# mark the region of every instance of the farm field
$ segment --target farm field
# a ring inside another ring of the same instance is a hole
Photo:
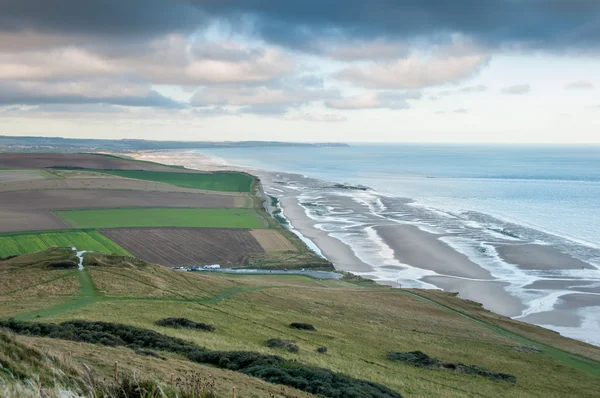
[[[86,250],[125,255],[129,255],[128,252],[98,232],[94,231],[54,231],[56,232],[32,233],[24,233],[8,235],[0,235],[0,257],[38,252],[54,246],[59,247],[75,247],[79,250]]]
[[[177,208],[119,208],[117,209],[73,210],[54,211],[54,213],[73,228],[92,228],[96,229],[107,228],[148,227],[193,227],[216,228],[246,228],[250,229],[265,228],[265,222],[259,217],[254,209],[229,209]]]
[[[3,183],[17,181],[24,181],[46,179],[55,178],[55,176],[43,170],[28,170],[8,169],[6,170],[0,169],[0,183]]]
[[[130,190],[88,189],[82,190],[62,189],[38,191],[34,195],[29,191],[20,191],[6,192],[0,195],[0,210],[24,210],[29,211],[63,209],[82,209],[126,207],[176,207],[223,208],[233,208],[244,202],[236,201],[234,196],[216,195],[201,193],[155,192],[141,192]]]
[[[291,251],[295,251],[296,247],[287,239],[280,233],[278,231],[269,229],[269,230],[263,229],[265,230],[255,230],[251,231],[252,236],[253,236],[264,250],[268,252]]]
[[[145,171],[117,170],[104,170],[103,173],[110,174],[122,177],[136,179],[167,183],[181,187],[192,188],[204,190],[212,190],[228,192],[250,192],[254,181],[254,178],[246,174],[235,172],[195,173],[169,172]]]
[[[177,168],[150,162],[139,161],[122,158],[115,156],[101,154],[63,153],[0,153],[0,168],[13,168],[32,169],[55,168],[63,167],[68,168],[107,169],[140,170],[147,170],[166,171],[179,170]]]
[[[195,228],[119,228],[117,229],[104,229],[100,232],[135,256],[146,261],[167,266],[183,266],[217,264],[230,267],[244,265],[249,256],[265,252],[250,231],[242,229],[215,229]]]

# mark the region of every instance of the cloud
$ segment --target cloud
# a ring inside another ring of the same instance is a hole
[[[408,109],[410,106],[407,100],[415,99],[419,99],[421,95],[417,92],[402,93],[386,92],[380,92],[378,93],[369,93],[326,101],[325,104],[328,108],[346,110],[383,108],[392,109]]]
[[[487,91],[488,87],[484,85],[477,85],[473,86],[468,86],[464,87],[454,90],[446,90],[439,93],[438,94],[438,95],[443,96],[462,94],[482,93]]]
[[[502,91],[503,94],[518,95],[526,94],[530,92],[531,88],[530,84],[518,84],[520,85],[515,85],[503,88]]]
[[[228,21],[231,28],[254,32],[265,40],[297,48],[307,48],[307,43],[328,39],[347,40],[352,38],[364,40],[382,38],[395,40],[418,39],[434,42],[444,40],[453,35],[460,34],[488,47],[515,46],[523,48],[551,50],[584,49],[595,51],[600,43],[600,25],[597,20],[600,13],[600,2],[592,0],[569,0],[525,1],[503,0],[488,1],[474,0],[457,0],[450,2],[446,0],[375,0],[367,2],[360,0],[346,0],[341,7],[339,0],[315,0],[293,1],[267,0],[222,0],[218,1],[190,0],[200,9],[212,16]]]
[[[171,35],[148,44],[144,54],[121,54],[114,56],[86,49],[67,47],[53,50],[21,53],[0,53],[0,80],[49,80],[72,79],[87,77],[120,77],[127,76],[157,84],[193,84],[197,85],[235,83],[259,83],[276,79],[293,72],[294,66],[293,60],[279,50],[271,48],[250,48],[229,42],[219,42],[190,47],[186,38],[178,35]]]
[[[438,57],[423,59],[415,55],[394,62],[347,68],[336,74],[337,79],[348,81],[359,86],[374,89],[414,89],[428,87],[467,79],[477,73],[487,63],[489,58],[484,55],[473,54],[469,55]]]
[[[296,120],[316,122],[325,122],[329,123],[342,122],[348,121],[346,117],[342,115],[330,114],[324,114],[302,113],[296,113],[298,114],[293,114],[286,117],[286,120]]]
[[[575,81],[570,83],[565,86],[565,89],[570,90],[587,90],[592,89],[594,88],[594,84],[588,81]]]
[[[408,44],[389,42],[378,40],[368,41],[345,43],[335,47],[326,54],[332,58],[343,61],[356,61],[361,60],[384,61],[402,58],[408,55],[410,51],[410,47]]]
[[[198,107],[217,106],[224,106],[235,107],[239,112],[246,113],[284,113],[291,107],[296,107],[320,100],[339,97],[338,90],[308,89],[293,86],[281,87],[253,86],[214,86],[201,89],[193,96],[190,102],[192,106]]]
[[[37,82],[0,82],[0,105],[22,105],[77,104],[107,104],[124,106],[139,107],[181,108],[183,105],[158,93],[146,87],[124,83],[120,84],[114,84],[110,82],[100,81],[92,83],[88,82],[55,83]]]

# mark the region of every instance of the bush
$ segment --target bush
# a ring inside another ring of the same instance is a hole
[[[299,329],[303,330],[316,331],[315,327],[312,324],[295,322],[293,323],[291,323],[290,326],[292,328]]]
[[[11,255],[4,257],[0,257],[0,261],[6,261],[11,259],[14,258],[18,257],[18,255]]]
[[[289,352],[293,353],[297,353],[299,350],[298,346],[295,343],[295,341],[279,339],[280,338],[272,338],[266,341],[265,340],[265,345],[270,348],[278,348],[285,349]]]
[[[212,332],[215,331],[215,327],[213,325],[197,322],[195,322],[185,318],[165,318],[156,322],[157,325],[166,327],[181,328],[186,328],[203,330]]]
[[[488,378],[493,380],[506,381],[516,383],[517,380],[515,376],[508,374],[492,372],[484,368],[479,367],[475,365],[466,365],[461,363],[447,362],[439,361],[441,360],[429,356],[420,351],[415,351],[411,352],[389,352],[386,357],[391,360],[403,362],[416,367],[451,370],[463,374],[472,374]]]
[[[19,334],[56,338],[115,346],[125,346],[137,351],[160,350],[180,354],[197,363],[208,364],[246,374],[273,383],[289,386],[316,395],[331,398],[401,398],[401,395],[380,384],[343,375],[330,370],[306,365],[274,355],[240,351],[211,351],[184,340],[168,336],[149,330],[121,324],[100,322],[70,321],[59,324],[29,323],[12,320],[0,321],[0,326]],[[142,391],[152,397],[155,392],[154,385],[150,384],[133,386],[123,385],[122,390],[127,392],[129,397],[137,397],[136,393]],[[289,342],[288,340],[272,339],[268,341]]]
[[[316,352],[323,354],[327,353],[328,350],[327,347],[321,346],[316,349]]]
[[[49,263],[48,266],[49,268],[64,269],[78,268],[78,264],[76,262],[68,260],[63,260],[65,261],[60,261]]]

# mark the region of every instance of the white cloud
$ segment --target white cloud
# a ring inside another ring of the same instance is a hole
[[[325,103],[327,107],[335,109],[342,109],[346,110],[359,109],[373,109],[377,108],[400,109],[408,109],[410,106],[406,100],[419,99],[422,95],[418,92],[408,92],[404,93],[386,92],[373,92],[359,95],[350,96],[343,98],[330,100]]]
[[[530,92],[531,88],[530,84],[520,84],[518,85],[514,85],[503,88],[502,91],[503,94],[518,95],[526,94]]]
[[[589,90],[594,88],[594,84],[588,81],[575,81],[570,83],[565,86],[565,89],[572,90]]]
[[[414,55],[393,62],[377,64],[360,67],[353,67],[344,69],[335,76],[339,79],[347,81],[359,86],[374,89],[416,89],[461,81],[475,74],[490,60],[486,55],[476,54],[470,55],[454,55],[424,59]]]
[[[0,80],[43,80],[74,79],[86,77],[126,77],[158,84],[169,84],[194,85],[264,83],[292,73],[294,69],[293,59],[276,48],[250,48],[231,42],[219,42],[191,47],[186,38],[179,35],[169,35],[147,45],[142,51],[131,54],[126,52],[114,53],[96,48],[92,49],[68,46],[45,51],[14,52],[7,48],[0,48]]]
[[[296,113],[286,117],[287,120],[296,120],[318,122],[326,122],[330,123],[337,122],[343,122],[348,121],[346,117],[342,115],[330,114],[324,114],[302,113]]]

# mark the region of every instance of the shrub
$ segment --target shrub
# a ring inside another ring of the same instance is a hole
[[[199,322],[195,322],[185,318],[165,318],[156,322],[157,325],[166,327],[181,328],[186,328],[203,330],[212,332],[215,331],[215,327],[212,325]]]
[[[270,348],[278,348],[285,349],[289,352],[293,353],[297,353],[299,350],[298,346],[295,343],[295,341],[289,340],[285,340],[277,338],[272,338],[266,341],[265,340],[265,345]]]
[[[327,353],[328,350],[327,347],[321,346],[316,349],[316,352],[323,354]]]
[[[6,261],[11,259],[14,258],[18,257],[18,255],[11,255],[4,257],[0,257],[0,261]]]
[[[472,374],[488,378],[493,380],[506,381],[516,383],[517,380],[515,376],[508,374],[492,372],[484,368],[474,365],[466,365],[461,363],[447,362],[439,361],[441,360],[429,356],[420,351],[415,351],[411,352],[389,352],[386,357],[391,360],[403,362],[416,367],[451,370],[461,374]]]
[[[269,382],[289,386],[316,395],[331,398],[360,398],[364,397],[381,398],[401,398],[400,394],[380,384],[343,375],[330,370],[306,365],[274,355],[240,351],[211,351],[184,340],[168,336],[149,330],[121,324],[100,322],[70,321],[59,324],[29,323],[12,320],[0,321],[0,326],[19,334],[56,338],[115,346],[125,346],[135,350],[160,350],[180,354],[197,363],[208,364],[253,376]],[[136,397],[141,390],[147,396],[153,397],[156,392],[156,385],[151,383],[131,386],[124,382],[119,388],[128,393],[127,397]],[[286,340],[272,339],[270,341],[290,342]]]
[[[68,260],[63,260],[65,261],[60,261],[49,263],[48,266],[49,268],[64,269],[78,268],[78,264],[76,262]]]
[[[295,322],[293,323],[291,323],[290,326],[292,328],[299,329],[303,330],[316,331],[315,327],[312,324]]]

